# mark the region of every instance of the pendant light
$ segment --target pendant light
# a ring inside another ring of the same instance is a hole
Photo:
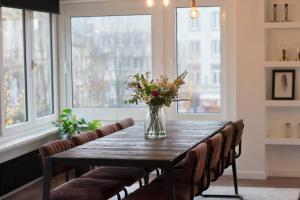
[[[194,0],[192,0],[192,4],[191,9],[189,13],[190,18],[195,19],[197,19],[199,16],[199,12],[196,6],[196,1]]]
[[[148,7],[153,7],[154,5],[154,0],[147,0],[146,3]],[[162,0],[162,4],[166,7],[170,4],[170,0]]]

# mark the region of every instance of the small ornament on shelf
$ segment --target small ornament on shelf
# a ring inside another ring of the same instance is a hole
[[[286,47],[282,47],[281,50],[281,56],[280,61],[288,61],[287,50],[287,48]]]
[[[289,17],[289,6],[286,2],[286,4],[284,4],[284,21],[282,22],[290,22]]]
[[[278,22],[278,18],[277,20],[278,14],[278,5],[277,4],[273,4],[273,21],[271,22]]]
[[[287,138],[291,138],[292,136],[291,124],[288,122],[286,123],[285,123],[286,137]]]
[[[296,50],[297,55],[296,60],[296,61],[300,61],[300,49],[299,46]]]
[[[300,138],[300,123],[298,123],[298,124],[297,137]]]

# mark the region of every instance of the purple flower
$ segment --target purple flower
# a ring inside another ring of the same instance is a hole
[[[159,95],[158,91],[152,91],[151,95],[155,97],[159,96]]]

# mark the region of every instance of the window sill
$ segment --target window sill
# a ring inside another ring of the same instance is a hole
[[[15,134],[12,136],[4,136],[0,137],[0,163],[4,162],[22,155],[35,150],[41,145],[47,142],[52,139],[56,139],[58,136],[57,128],[56,128],[48,126],[44,127],[25,132],[21,134]]]

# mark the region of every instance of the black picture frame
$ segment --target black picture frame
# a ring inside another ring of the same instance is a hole
[[[295,100],[295,85],[296,77],[295,70],[273,70],[272,77],[272,100]],[[281,76],[281,80],[278,80],[279,76]],[[286,90],[288,91],[283,91]],[[290,96],[289,94],[290,92]]]

